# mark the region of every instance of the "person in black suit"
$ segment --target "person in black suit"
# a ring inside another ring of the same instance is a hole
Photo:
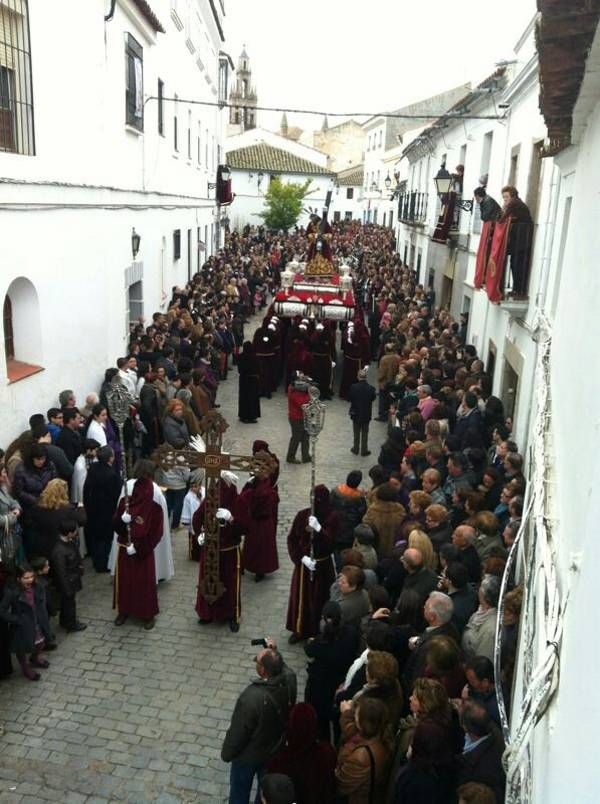
[[[467,567],[458,560],[448,565],[445,572],[446,590],[453,603],[453,615],[451,621],[461,636],[471,615],[477,610],[479,604],[476,591],[469,582],[469,573]]]
[[[402,681],[405,695],[410,694],[416,679],[425,675],[429,640],[437,636],[447,636],[451,638],[460,646],[460,641],[457,631],[451,621],[453,613],[453,606],[451,598],[442,592],[435,591],[430,594],[425,603],[424,610],[424,617],[427,624],[426,630],[419,636],[409,639],[411,654],[405,665],[402,675]]]
[[[506,780],[502,764],[502,757],[504,750],[504,743],[499,731],[492,722],[485,708],[481,703],[474,701],[466,701],[463,707],[461,720],[465,735],[465,744],[460,760],[457,782],[461,785],[469,782],[476,782],[489,786],[494,792],[498,802],[504,801],[505,785]]]
[[[372,416],[372,405],[377,395],[374,387],[367,382],[367,369],[363,368],[358,373],[358,382],[352,384],[349,391],[350,403],[349,415],[353,422],[354,444],[351,451],[356,455],[360,454],[366,456],[371,455],[368,446],[368,436],[369,426]]]

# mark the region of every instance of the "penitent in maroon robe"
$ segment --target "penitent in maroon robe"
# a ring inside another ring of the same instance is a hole
[[[234,520],[219,528],[219,576],[225,588],[223,595],[211,605],[202,594],[201,589],[204,576],[205,557],[206,553],[204,547],[200,548],[199,576],[197,596],[195,609],[200,620],[221,622],[226,621],[239,623],[241,614],[241,556],[240,545],[242,530],[240,522],[236,520],[238,493],[234,484],[229,485],[221,478],[220,485],[220,500],[219,507],[225,508],[233,514]],[[195,512],[192,522],[193,532],[196,538],[204,528],[205,500]]]
[[[240,496],[240,503],[245,509],[243,564],[244,569],[259,576],[275,572],[279,568],[276,538],[279,495],[270,478],[257,478],[246,484]]]
[[[150,620],[159,613],[156,579],[154,550],[163,536],[163,512],[161,507],[154,499],[154,488],[151,478],[139,478],[134,485],[132,494],[129,500],[129,512],[131,516],[130,531],[131,540],[136,550],[135,555],[128,555],[126,550],[127,540],[127,528],[121,517],[125,509],[125,499],[120,500],[114,520],[114,527],[118,535],[117,544],[118,551],[114,581],[114,591],[113,606],[120,615],[132,616],[145,621]]]
[[[302,556],[310,556],[311,534],[307,530],[310,508],[303,509],[297,513],[288,536],[288,552],[294,565],[289,598],[286,629],[302,639],[313,637],[319,633],[319,623],[323,605],[329,598],[330,587],[336,576],[332,555],[338,528],[337,514],[330,509],[328,489],[323,485],[315,487],[315,514],[322,527],[321,531],[314,534],[314,557],[317,563],[316,570],[312,574],[302,563]]]

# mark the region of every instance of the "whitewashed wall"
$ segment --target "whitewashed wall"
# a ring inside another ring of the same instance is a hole
[[[109,3],[65,0],[60,4],[30,2],[30,18],[36,145],[36,157],[0,153],[0,300],[19,276],[31,282],[39,301],[39,317],[30,305],[23,316],[13,309],[18,359],[41,364],[45,371],[11,384],[7,383],[4,350],[0,350],[0,446],[4,446],[27,425],[29,415],[56,405],[58,391],[73,387],[79,400],[98,386],[105,368],[124,352],[127,323],[126,271],[131,264],[131,227],[142,237],[138,260],[142,262],[144,314],[148,318],[163,305],[172,286],[188,279],[187,230],[192,231],[191,272],[197,270],[198,234],[203,241],[214,223],[214,191],[208,192],[207,181],[214,181],[219,147],[223,142],[223,120],[216,108],[178,103],[180,153],[173,148],[173,104],[164,104],[164,137],[158,134],[157,101],[146,102],[143,135],[125,126],[125,35],[128,31],[144,48],[144,96],[156,95],[158,77],[164,81],[164,96],[215,101],[220,40],[208,3],[201,0],[177,3],[184,27],[180,31],[171,15],[171,0],[156,0],[151,4],[167,34],[155,34],[131,4],[118,2],[112,22],[103,22]],[[181,229],[181,260],[173,260],[173,232]],[[27,285],[12,285],[13,307],[19,308],[19,295]],[[187,154],[188,112],[192,122],[192,155]],[[197,153],[198,124],[201,130],[200,162]],[[197,7],[202,19],[189,16]],[[33,334],[24,343],[23,330]]]
[[[600,545],[597,534],[600,517],[600,460],[597,446],[600,433],[598,402],[600,395],[597,349],[600,331],[597,307],[600,294],[600,280],[597,265],[600,242],[598,187],[600,183],[600,107],[591,69],[597,73],[600,62],[600,37],[597,31],[593,62],[589,58],[587,91],[579,96],[596,100],[579,146],[569,148],[554,159],[559,175],[553,186],[555,203],[553,246],[548,264],[546,308],[552,320],[551,390],[552,418],[550,495],[553,503],[552,520],[559,586],[563,600],[569,599],[564,615],[558,691],[545,717],[536,728],[533,746],[534,801],[561,804],[566,801],[594,804],[600,800],[600,784],[597,768],[597,714],[600,710],[600,692],[596,681],[600,658],[600,647],[595,628],[598,593],[597,569],[600,563]]]
[[[269,176],[266,171],[259,188],[257,181],[257,172],[236,169],[232,169],[232,189],[235,195],[234,202],[228,210],[231,225],[236,228],[241,228],[247,224],[254,225],[262,225],[262,220],[258,214],[264,210],[264,195],[268,188]],[[305,201],[306,207],[316,207],[320,214],[325,202],[327,191],[332,188],[332,181],[330,176],[295,174],[277,174],[284,184],[294,183],[301,184],[310,179],[310,192]]]
[[[362,214],[363,206],[362,202],[363,196],[363,186],[358,186],[350,187],[343,185],[333,191],[331,208],[329,218],[333,222],[335,213],[339,212],[342,221],[345,219],[346,213],[350,213],[353,220],[362,220]],[[353,189],[353,198],[347,198],[347,189]]]

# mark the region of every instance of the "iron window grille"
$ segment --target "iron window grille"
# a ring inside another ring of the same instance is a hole
[[[30,45],[28,0],[0,0],[0,151],[26,155],[35,155],[34,119]]]

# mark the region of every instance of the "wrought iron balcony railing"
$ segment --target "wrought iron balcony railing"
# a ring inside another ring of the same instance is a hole
[[[400,194],[398,204],[398,217],[400,221],[405,223],[422,224],[426,223],[427,214],[428,194],[415,191],[411,191]]]

